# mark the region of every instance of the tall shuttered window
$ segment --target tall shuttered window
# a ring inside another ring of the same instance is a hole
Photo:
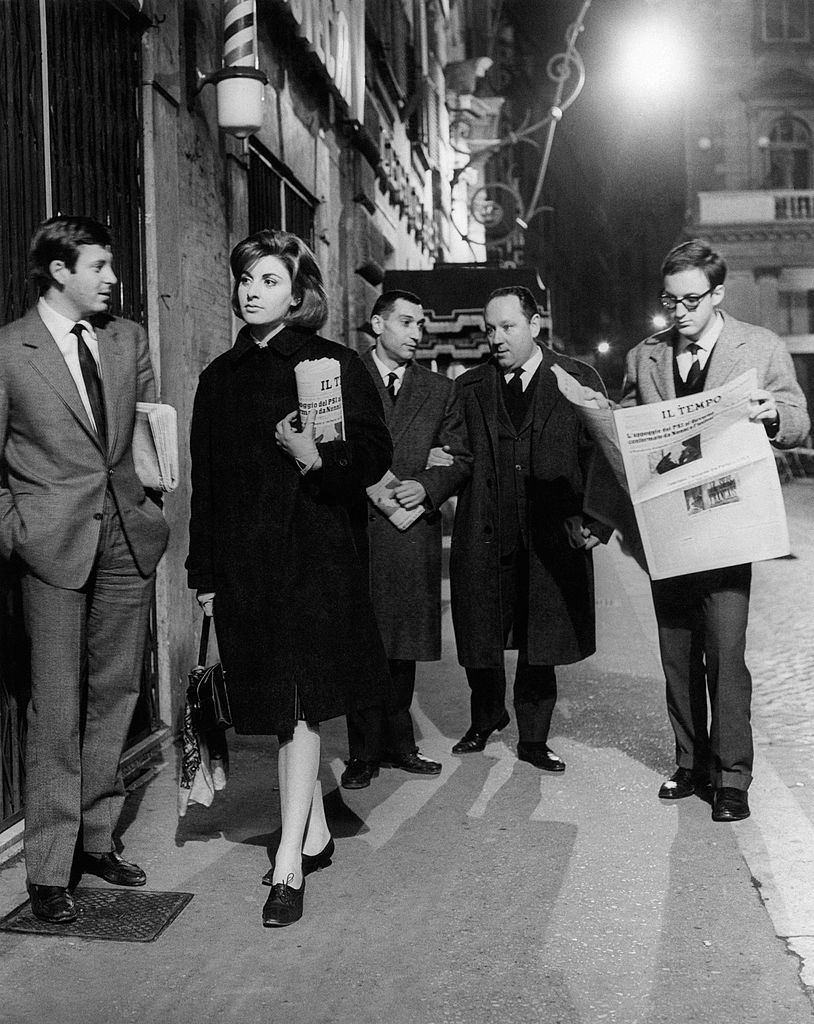
[[[314,248],[314,224],[317,201],[290,173],[286,167],[259,144],[252,141],[249,148],[249,179],[248,192],[250,233],[267,228],[284,230],[296,234]]]

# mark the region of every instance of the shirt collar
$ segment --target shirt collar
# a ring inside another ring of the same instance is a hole
[[[716,310],[716,314],[700,337],[693,342],[685,338],[681,337],[678,355],[686,352],[690,344],[694,344],[708,355],[714,346],[723,329],[724,323],[724,319],[720,311]]]
[[[523,385],[525,386],[531,377],[543,361],[543,355],[541,347],[535,343],[534,351],[527,361],[519,368]],[[504,378],[507,382],[510,377],[515,371],[513,370],[504,373]]]
[[[375,345],[371,350],[371,355],[375,365],[383,381],[386,382],[389,375],[394,372],[400,382],[403,378],[405,372],[408,364],[403,364],[393,369],[385,365],[377,355]]]
[[[91,336],[95,337],[94,330],[87,320],[74,321],[55,310],[44,298],[40,297],[37,304],[37,310],[46,328],[58,344],[70,333],[77,322],[81,323],[83,327]]]

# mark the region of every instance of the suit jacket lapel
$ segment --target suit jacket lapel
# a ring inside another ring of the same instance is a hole
[[[378,369],[372,357],[372,348],[362,354],[361,359],[372,378],[382,401],[384,411],[385,421],[392,434],[392,423],[395,407],[388,393]]]
[[[724,326],[710,354],[709,365],[705,386],[706,391],[723,385],[744,371],[745,365],[742,355],[738,351],[744,343],[742,339],[733,336],[729,319],[724,313]]]
[[[119,411],[121,395],[120,382],[126,379],[126,369],[121,366],[122,354],[115,321],[110,321],[109,325],[94,327],[99,346],[100,374],[104,398],[106,419],[106,430],[109,453],[114,450],[119,434]]]
[[[406,368],[393,410],[390,426],[394,446],[408,428],[427,399],[427,388],[425,382],[412,364]]]
[[[675,332],[671,332],[661,344],[654,344],[651,348],[649,361],[647,366],[652,384],[662,400],[674,399],[676,395],[675,390],[674,365]]]
[[[526,415],[526,419],[534,414],[534,431],[536,438],[540,437],[551,414],[560,398],[560,393],[555,376],[551,369],[553,359],[549,351],[543,348],[543,361],[537,370],[538,378],[534,395]],[[523,425],[524,429],[526,425],[525,419]]]
[[[92,425],[71,373],[59,348],[36,311],[32,310],[27,314],[24,326],[23,344],[29,353],[29,359],[33,367],[46,381],[95,444],[101,449],[99,439]]]

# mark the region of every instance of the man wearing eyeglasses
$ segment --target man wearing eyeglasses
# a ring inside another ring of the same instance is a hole
[[[753,749],[750,721],[751,677],[744,658],[751,576],[750,563],[651,581],[666,688],[668,715],[675,735],[677,770],[659,789],[659,798],[670,800],[705,794],[712,785],[712,820],[721,822],[736,821],[750,816],[747,792],[752,777]],[[752,394],[750,420],[762,423],[774,447],[789,448],[804,442],[810,426],[804,397],[795,377],[793,364],[781,339],[766,329],[736,320],[719,308],[724,297],[725,261],[704,242],[695,238],[672,249],[662,265],[663,289],[660,302],[672,315],[672,326],[638,344],[628,355],[621,406],[657,402],[720,387],[754,366],[760,387]],[[707,692],[712,713],[708,723]]]

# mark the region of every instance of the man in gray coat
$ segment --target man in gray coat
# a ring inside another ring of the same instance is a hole
[[[376,300],[369,319],[377,344],[361,357],[381,396],[394,445],[392,472],[398,480],[392,493],[400,508],[407,512],[421,510],[421,515],[402,532],[371,501],[368,508],[368,526],[371,592],[375,614],[389,661],[393,698],[382,717],[379,709],[352,709],[348,715],[349,761],[340,783],[346,788],[364,788],[377,775],[380,764],[423,775],[439,774],[442,765],[422,757],[417,747],[410,710],[414,692],[417,661],[433,661],[441,658],[441,592],[442,526],[439,508],[453,492],[459,477],[456,458],[440,450],[438,443],[453,391],[452,381],[415,363],[414,355],[425,324],[421,300],[409,291],[386,291]]]
[[[752,565],[745,564],[651,581],[666,688],[668,713],[675,736],[677,770],[659,789],[660,799],[680,799],[713,788],[713,821],[730,822],[750,816],[747,792],[752,778],[753,748],[750,720],[751,677],[744,659]],[[789,448],[802,443],[810,427],[804,396],[796,380],[793,364],[780,337],[765,329],[739,321],[719,309],[724,296],[726,262],[704,242],[695,238],[673,249],[664,260],[661,302],[674,318],[670,328],[646,339],[628,353],[621,405],[630,406],[682,397],[723,385],[755,367],[759,386],[752,396],[751,420],[762,423],[774,447]],[[708,726],[707,693],[712,711]]]
[[[125,797],[119,761],[137,699],[155,568],[166,546],[168,530],[160,509],[147,497],[135,471],[131,447],[136,402],[156,400],[146,334],[137,324],[107,315],[115,284],[110,235],[105,227],[85,217],[59,216],[42,223],[33,236],[30,252],[31,271],[41,296],[35,309],[0,330],[0,431],[4,477],[0,492],[0,554],[20,570],[31,661],[31,696],[27,721],[25,800],[25,857],[33,914],[56,924],[75,919],[76,911],[69,885],[75,867],[120,885],[139,886],[147,881],[142,869],[121,859],[111,837]]]
[[[534,298],[527,288],[510,286],[491,293],[483,312],[492,358],[458,377],[448,442],[452,450],[472,454],[457,504],[450,559],[452,611],[459,661],[465,667],[471,693],[471,724],[452,752],[462,754],[482,751],[490,735],[508,725],[504,652],[508,646],[519,650],[513,697],[519,735],[518,758],[544,771],[563,772],[566,764],[548,748],[548,736],[557,696],[556,665],[577,662],[595,650],[593,582],[591,548],[612,532],[583,518],[584,483],[593,448],[570,403],[560,393],[552,367],[558,364],[591,390],[602,390],[602,383],[592,368],[537,344],[542,322]]]

